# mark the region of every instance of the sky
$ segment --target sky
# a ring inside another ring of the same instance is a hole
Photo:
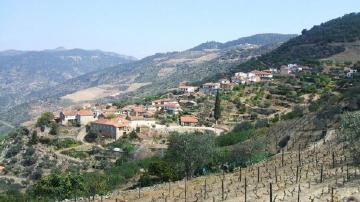
[[[185,50],[207,41],[216,41],[223,42],[259,33],[300,33],[303,28],[308,29],[315,25],[348,13],[360,11],[360,0],[100,0],[0,0],[0,50],[16,49],[21,50],[33,50],[52,49],[58,47],[92,49],[98,49],[115,52],[140,58],[159,52],[178,51]]]

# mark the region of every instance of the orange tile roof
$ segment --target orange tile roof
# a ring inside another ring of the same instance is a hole
[[[186,123],[198,123],[198,121],[197,117],[193,116],[181,116],[180,119],[181,122]]]
[[[92,110],[86,109],[83,109],[79,110],[77,114],[81,116],[93,116],[94,114]]]
[[[139,113],[145,113],[146,111],[144,107],[142,106],[136,106],[138,107],[133,107],[132,110]]]
[[[128,125],[129,124],[128,120],[127,120],[123,118],[117,117],[118,118],[111,119],[107,119],[101,118],[103,119],[99,119],[93,123],[96,123],[94,124],[106,125],[110,125],[118,128],[122,128]]]
[[[61,112],[66,116],[76,116],[77,115],[77,111],[75,110],[65,110]]]
[[[253,73],[259,75],[257,74],[262,74],[267,75],[272,74],[272,73],[264,71],[255,70],[251,72]]]

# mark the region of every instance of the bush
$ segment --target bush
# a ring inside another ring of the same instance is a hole
[[[98,137],[98,133],[97,132],[93,130],[89,130],[89,131],[85,137],[86,138],[84,138],[87,142],[92,143],[96,141]]]
[[[288,143],[289,139],[290,141],[290,137],[291,136],[287,135],[283,137],[282,137],[279,142],[278,145],[280,148],[284,148]]]
[[[220,147],[232,145],[242,142],[250,138],[253,134],[253,130],[252,129],[248,130],[239,132],[233,131],[216,137],[215,141],[216,145]]]
[[[26,156],[22,162],[22,165],[25,166],[30,166],[36,163],[37,159],[35,156]]]
[[[17,144],[12,146],[11,146],[6,153],[5,157],[8,158],[10,158],[17,155],[20,151],[22,147],[20,146],[22,145]]]
[[[76,146],[81,145],[81,142],[75,140],[70,138],[65,138],[67,139],[56,139],[51,142],[51,145],[55,146],[56,149],[60,149],[72,147]]]
[[[236,125],[232,131],[233,132],[239,132],[249,130],[254,128],[253,124],[250,122],[243,122],[241,123]]]
[[[31,175],[30,178],[33,180],[38,180],[42,177],[43,173],[41,169],[40,168],[36,169]]]
[[[254,126],[256,129],[261,128],[268,127],[269,125],[268,120],[264,119],[260,119],[261,120],[257,120],[255,123],[255,126]]]
[[[173,181],[181,179],[182,175],[179,175],[176,171],[176,169],[169,164],[169,163],[162,160],[157,160],[155,161],[150,163],[148,170],[148,174],[156,176],[163,182]]]

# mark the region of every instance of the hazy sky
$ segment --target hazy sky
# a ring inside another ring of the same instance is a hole
[[[343,15],[347,13],[360,11],[360,0],[175,0],[54,0],[0,0],[0,50],[12,49],[31,50],[47,49],[62,46],[69,48],[100,49],[135,56],[140,58],[154,53],[188,49],[203,42],[214,40],[223,42],[258,33],[300,33],[303,28],[310,28],[314,25]]]

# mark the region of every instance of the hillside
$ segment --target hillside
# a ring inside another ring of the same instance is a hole
[[[301,35],[288,41],[275,50],[256,59],[250,61],[239,66],[239,69],[245,70],[248,69],[252,69],[256,67],[264,67],[268,66],[277,67],[281,65],[290,63],[307,64],[312,64],[316,60],[330,57],[334,55],[338,55],[346,50],[348,51],[346,55],[351,56],[348,58],[341,57],[342,60],[354,61],[352,50],[354,50],[353,46],[356,46],[358,40],[360,40],[360,13],[352,13],[343,16],[315,26],[309,30],[304,29]],[[349,44],[352,44],[349,49]],[[360,58],[356,59],[360,61]]]
[[[63,83],[64,83],[68,80],[87,73],[123,63],[133,62],[135,58],[114,53],[97,50],[68,49],[58,48],[57,49],[40,51],[20,51],[12,50],[0,52],[0,111],[5,110],[17,104],[20,104],[26,100],[26,96],[36,91]]]

